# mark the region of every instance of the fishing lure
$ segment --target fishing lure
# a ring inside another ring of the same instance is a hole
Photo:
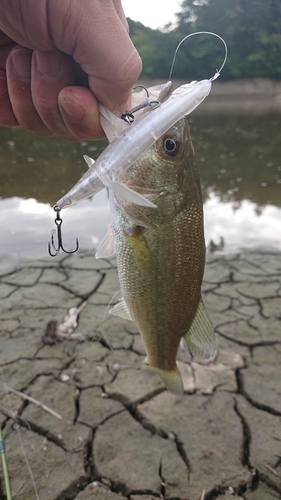
[[[118,181],[119,176],[137,160],[172,126],[181,118],[191,113],[209,94],[211,90],[212,82],[218,78],[227,58],[227,46],[225,42],[219,35],[209,32],[197,32],[186,36],[178,45],[175,52],[168,82],[160,87],[158,98],[153,100],[146,89],[146,97],[131,110],[124,113],[121,118],[115,116],[100,103],[99,108],[102,126],[107,133],[107,121],[118,121],[117,134],[109,136],[110,143],[96,161],[84,155],[84,157],[89,169],[76,184],[72,187],[68,193],[58,200],[54,207],[57,214],[62,209],[73,205],[82,200],[94,195],[107,186],[123,199],[141,206],[156,208],[156,205],[145,196],[135,191]],[[188,38],[200,34],[207,34],[215,36],[223,42],[225,50],[225,56],[222,65],[211,78],[182,85],[172,92],[172,84],[170,80],[177,52],[182,43]],[[145,108],[146,111],[135,118],[135,113]]]

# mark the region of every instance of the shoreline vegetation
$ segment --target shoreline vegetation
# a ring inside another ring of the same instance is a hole
[[[281,80],[281,5],[280,0],[273,0],[266,2],[262,0],[248,0],[244,3],[239,0],[183,0],[175,17],[175,22],[167,24],[161,31],[151,29],[138,22],[128,19],[132,39],[143,60],[143,76],[151,77],[158,76],[164,78],[169,74],[174,51],[181,40],[189,34],[201,32],[200,36],[191,37],[182,44],[177,54],[173,72],[175,78],[201,79],[212,76],[215,69],[221,66],[223,55],[222,44],[214,37],[207,34],[211,32],[223,38],[228,48],[228,58],[222,73],[222,79],[226,81],[231,79],[248,78],[271,78]]]

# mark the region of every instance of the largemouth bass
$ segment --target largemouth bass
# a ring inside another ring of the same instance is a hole
[[[129,168],[122,172],[118,180],[133,190],[145,194],[158,208],[143,207],[127,201],[110,189],[110,197],[112,228],[108,232],[97,253],[97,258],[113,253],[112,238],[113,233],[116,253],[118,273],[123,299],[112,308],[111,313],[134,321],[140,331],[147,353],[143,367],[158,373],[169,391],[175,394],[183,393],[183,386],[180,374],[176,364],[176,358],[181,338],[185,340],[192,353],[208,358],[214,354],[216,349],[215,336],[211,323],[201,298],[201,285],[205,262],[205,247],[203,225],[203,212],[200,183],[195,161],[194,151],[186,118],[182,118],[173,126]]]
[[[109,312],[135,321],[140,331],[147,353],[143,367],[158,373],[169,391],[180,395],[184,390],[180,374],[176,364],[176,357],[180,342],[183,337],[192,353],[208,358],[215,353],[216,347],[214,332],[201,297],[201,286],[205,260],[205,247],[203,229],[203,214],[200,183],[196,167],[195,158],[186,116],[196,108],[210,92],[213,81],[217,79],[226,61],[227,55],[227,46],[221,37],[213,33],[203,32],[217,37],[224,43],[225,55],[222,66],[209,80],[195,81],[180,87],[172,92],[170,81],[162,86],[145,89],[146,96],[137,96],[132,109],[121,116],[125,121],[115,116],[100,104],[101,124],[110,143],[95,163],[93,159],[84,156],[89,169],[70,191],[57,202],[54,208],[57,212],[56,223],[60,229],[59,211],[97,193],[106,186],[110,192],[111,213],[112,223],[96,254],[97,258],[111,256],[116,252],[118,272],[123,299]],[[179,46],[188,38],[203,33],[194,33],[185,37],[178,45],[174,55],[171,72]],[[152,106],[155,102],[155,94],[158,106]]]

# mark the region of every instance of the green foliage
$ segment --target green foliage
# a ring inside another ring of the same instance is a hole
[[[164,33],[158,30],[153,30],[144,26],[140,23],[129,20],[130,33],[133,41],[143,60],[143,71],[142,76],[153,78],[153,77],[164,78],[164,79],[168,78],[174,51],[180,37],[173,33]]]
[[[281,78],[281,0],[183,0],[175,27],[168,26],[165,33],[147,28],[141,24],[130,21],[130,27],[133,40],[143,59],[144,67],[143,76],[167,78],[174,50],[178,42],[187,34],[197,31],[212,31],[223,37],[228,45],[229,55],[227,63],[221,78],[245,78],[258,77]],[[195,79],[210,77],[221,63],[223,58],[223,46],[217,39],[201,35],[187,40],[181,47],[178,54],[173,75],[174,78]]]

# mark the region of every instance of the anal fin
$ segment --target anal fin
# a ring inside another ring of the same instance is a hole
[[[216,340],[214,330],[210,319],[202,299],[201,297],[196,314],[190,327],[188,331],[183,337],[189,348],[193,354],[197,355],[206,359],[211,357],[215,354],[216,350]]]
[[[129,311],[126,303],[124,299],[122,298],[113,308],[109,310],[109,314],[111,314],[115,316],[121,317],[128,320],[133,321],[133,320]]]

